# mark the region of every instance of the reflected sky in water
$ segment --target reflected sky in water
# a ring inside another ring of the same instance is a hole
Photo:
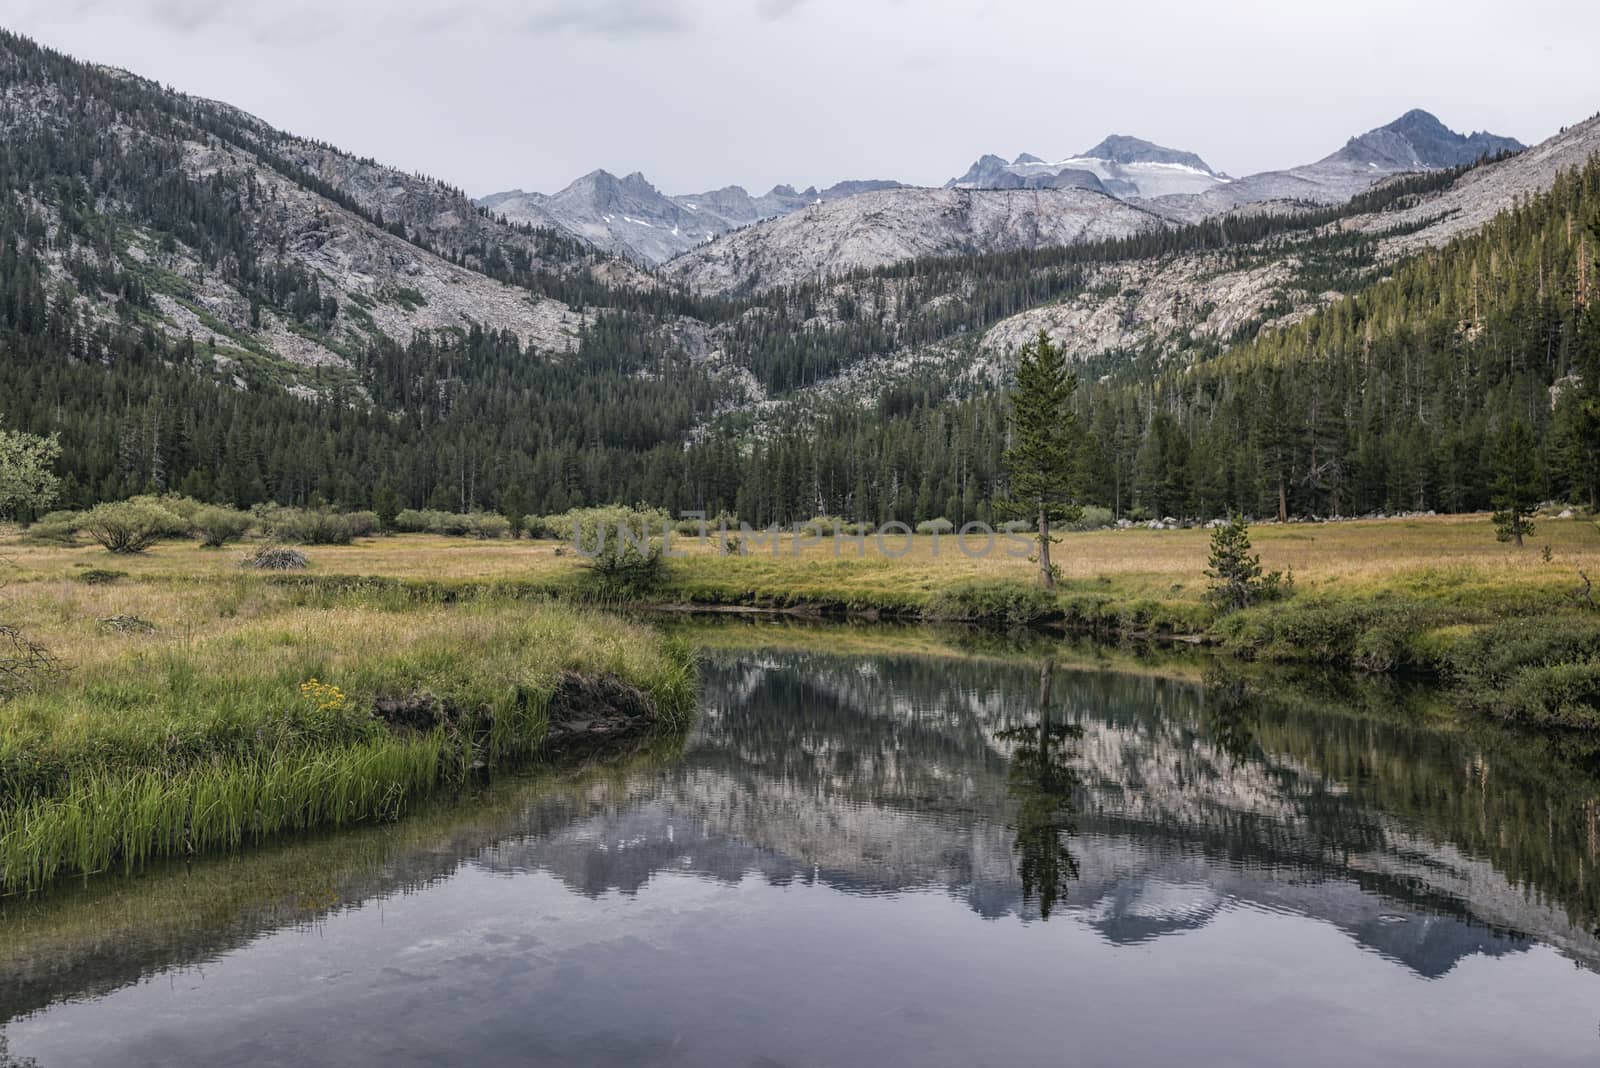
[[[930,1065],[1135,1064],[1592,1064],[1600,1055],[1600,944],[1594,936],[1593,781],[1504,739],[1421,729],[1318,692],[1186,682],[991,661],[764,653],[716,656],[706,665],[703,713],[683,753],[576,780],[503,782],[472,804],[420,814],[397,827],[354,832],[55,895],[0,911],[0,1003],[10,1058],[54,1064],[438,1064]]]

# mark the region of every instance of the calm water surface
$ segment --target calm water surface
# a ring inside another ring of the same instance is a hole
[[[1596,784],[1581,753],[1477,729],[1419,727],[1403,693],[1176,681],[1011,661],[765,653],[715,654],[706,665],[702,716],[687,743],[600,775],[500,783],[475,800],[422,812],[398,826],[362,830],[0,905],[0,1065],[439,1064],[727,1065],[1588,1064],[1600,1059]]]

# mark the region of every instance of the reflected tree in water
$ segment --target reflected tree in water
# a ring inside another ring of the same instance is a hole
[[[1242,676],[1232,673],[1220,665],[1213,665],[1204,675],[1204,718],[1211,740],[1232,758],[1235,765],[1247,763],[1255,752],[1259,713],[1258,705],[1249,682]]]
[[[1018,856],[1024,901],[1037,900],[1041,918],[1046,920],[1071,881],[1079,876],[1079,866],[1068,845],[1068,836],[1075,830],[1073,794],[1080,781],[1068,762],[1074,755],[1070,744],[1082,736],[1082,728],[1076,724],[1057,721],[1052,713],[1051,695],[1054,663],[1047,660],[1040,671],[1037,722],[1016,725],[997,732],[999,738],[1015,744],[1009,771],[1008,790],[1016,802],[1014,849]]]

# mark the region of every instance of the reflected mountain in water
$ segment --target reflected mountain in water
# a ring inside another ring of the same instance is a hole
[[[1007,779],[1021,745],[1038,723],[1038,669],[969,662],[769,654],[710,662],[705,668],[704,713],[683,762],[652,777],[541,799],[530,809],[531,836],[502,843],[474,861],[495,870],[546,869],[580,894],[637,893],[660,871],[691,872],[717,880],[819,881],[847,893],[879,894],[937,890],[956,896],[985,917],[1039,918],[1038,898],[1024,894],[1016,844],[1020,803]],[[1280,715],[1247,760],[1209,734],[1206,691],[1192,683],[1107,673],[1057,672],[1056,711],[1074,726],[1070,850],[1076,868],[1055,908],[1118,943],[1134,944],[1203,926],[1224,907],[1252,907],[1300,914],[1330,922],[1357,942],[1430,978],[1444,974],[1466,955],[1514,952],[1547,941],[1586,965],[1600,965],[1600,942],[1565,910],[1425,827],[1376,807],[1372,790],[1332,778],[1309,759],[1270,744],[1296,725]],[[1307,750],[1361,746],[1382,761],[1375,724],[1325,717],[1305,725]],[[1406,756],[1420,771],[1465,776],[1458,738],[1392,729],[1406,735]]]
[[[1232,909],[1310,916],[1426,979],[1444,975],[1471,954],[1508,955],[1545,942],[1590,969],[1600,965],[1596,926],[1596,780],[1517,735],[1430,729],[1376,701],[1332,700],[1315,691],[1056,668],[1044,686],[1039,664],[975,659],[765,653],[714,656],[704,663],[702,713],[682,753],[572,780],[506,781],[475,802],[424,812],[396,826],[326,835],[252,853],[0,905],[0,1020],[28,1013],[59,1000],[102,994],[159,971],[214,960],[277,929],[323,922],[356,905],[434,887],[466,866],[492,873],[546,872],[577,895],[646,894],[653,879],[670,872],[728,884],[819,885],[850,895],[942,894],[994,922],[1045,920],[1087,926],[1112,945],[1144,945],[1203,928]]]

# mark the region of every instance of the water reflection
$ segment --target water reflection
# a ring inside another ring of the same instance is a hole
[[[641,1019],[636,1028],[582,999],[568,1007],[572,1044],[549,1047],[549,1058],[595,1058],[593,1034],[623,1035],[629,1057],[693,1063],[655,1017],[701,1011],[679,1004],[673,968],[699,968],[708,999],[752,999],[769,977],[750,971],[779,953],[815,993],[815,1013],[787,1016],[784,998],[758,999],[763,1028],[742,1037],[751,1049],[824,1025],[884,996],[881,982],[931,984],[918,1004],[985,1050],[998,1040],[940,999],[956,996],[939,954],[953,945],[989,961],[996,997],[1014,984],[1042,997],[1051,982],[1090,981],[1060,941],[1086,934],[1109,951],[1140,945],[1155,955],[1114,957],[1132,998],[1167,971],[1238,966],[1202,997],[1248,999],[1291,944],[1323,973],[1295,979],[1308,999],[1319,982],[1360,969],[1313,932],[1337,932],[1344,945],[1413,979],[1444,979],[1470,959],[1543,961],[1556,952],[1584,970],[1597,968],[1595,790],[1588,753],[1476,728],[1426,727],[1404,691],[1330,688],[1293,679],[1180,678],[1081,670],[1045,661],[766,653],[712,655],[706,663],[702,717],[681,752],[644,754],[632,767],[564,780],[500,783],[472,803],[422,814],[396,827],[361,831],[0,905],[0,1007],[15,1054],[46,1062],[207,1062],[236,1008],[228,983],[279,1008],[271,1032],[301,1035],[297,1059],[384,1002],[378,979],[419,941],[434,955],[417,981],[446,990],[480,988],[482,1027],[516,1027],[516,998],[566,976],[591,975]],[[334,987],[357,1004],[338,1019],[296,984],[322,952],[351,965]],[[1569,966],[1570,978],[1507,977],[1552,1009],[1600,986]],[[153,978],[200,965],[224,978],[191,983],[165,1018]],[[1013,1059],[1027,1060],[1050,1031],[1045,1018],[1010,1033]],[[111,1020],[148,1044],[84,1046],[83,1034]],[[880,978],[856,990],[831,975],[836,957]],[[929,1035],[931,1063],[955,1057],[961,1042]],[[442,1026],[427,1001],[411,1007],[413,1026]],[[918,940],[893,942],[889,930],[916,917]],[[1196,964],[1183,941],[1205,933],[1211,950]],[[470,1036],[456,1052],[503,1060]],[[871,1060],[863,1043],[833,1061]],[[369,922],[375,905],[404,919]],[[938,901],[979,924],[963,926]]]
[[[1012,745],[1008,784],[1014,803],[1015,849],[1023,902],[1035,901],[1040,917],[1047,921],[1055,901],[1065,893],[1069,882],[1079,877],[1080,867],[1071,850],[1068,837],[1074,830],[1073,797],[1079,783],[1070,761],[1069,743],[1083,737],[1083,728],[1075,723],[1054,721],[1052,691],[1054,662],[1047,659],[1040,669],[1039,702],[1036,725],[1018,723],[996,731],[996,740]]]

